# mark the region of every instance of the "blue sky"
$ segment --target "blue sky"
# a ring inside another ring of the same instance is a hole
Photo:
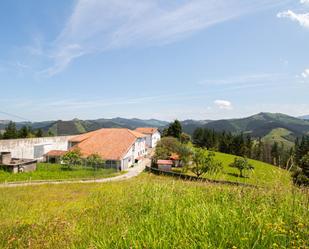
[[[17,121],[22,119],[4,114],[6,112],[32,121],[80,118],[86,119],[122,117],[155,118],[169,120],[176,119],[216,119],[248,116],[262,111],[281,112],[295,116],[309,114],[309,0],[169,0],[69,0],[63,1],[43,0],[3,0],[0,4],[0,83],[1,87],[0,110],[0,119],[13,119]]]

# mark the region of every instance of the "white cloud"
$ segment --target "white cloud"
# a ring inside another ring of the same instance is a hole
[[[214,104],[221,109],[229,110],[233,109],[232,104],[230,101],[224,100],[216,100],[215,99]]]
[[[309,4],[309,0],[300,0],[300,3],[303,4]]]
[[[303,78],[309,78],[309,67],[307,70],[306,68],[302,74],[301,74]]]
[[[294,12],[290,10],[282,12],[281,12],[277,14],[277,17],[280,18],[288,18],[292,20],[293,21],[297,21],[300,25],[304,27],[309,28],[309,13],[299,14]]]
[[[287,18],[293,21],[299,22],[298,23],[302,26],[308,28],[309,28],[309,12],[305,13],[297,13],[291,10],[286,10],[288,11],[279,12],[277,15],[278,18]],[[307,5],[309,5],[309,0],[300,0],[300,4]]]
[[[52,49],[44,52],[49,54],[52,64],[49,68],[44,70],[43,73],[49,75],[53,75],[58,73],[65,69],[73,60],[87,54],[102,52],[107,50],[121,48],[131,46],[139,46],[164,45],[184,38],[194,33],[214,25],[240,16],[255,11],[281,3],[283,1],[277,0],[270,1],[268,0],[207,0],[191,0],[173,1],[151,0],[146,1],[134,0],[78,0],[72,14],[57,38],[52,44]]]

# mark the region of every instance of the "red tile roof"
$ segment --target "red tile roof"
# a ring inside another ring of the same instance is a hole
[[[150,127],[139,127],[141,128],[136,128],[135,131],[145,134],[154,134],[157,130],[158,132],[158,128]]]
[[[103,159],[108,160],[121,160],[125,156],[128,151],[138,138],[142,138],[146,136],[138,132],[127,129],[121,128],[105,128],[99,130],[80,135],[72,138],[70,141],[71,142],[79,143],[72,147],[71,150],[75,149],[79,149],[83,156],[88,156],[94,154],[99,154]]]
[[[171,160],[158,160],[157,163],[159,165],[173,165],[173,161]]]
[[[66,152],[67,154],[67,151],[59,150],[53,150],[49,151],[49,152],[45,154],[45,156],[54,157],[60,157],[64,155]]]

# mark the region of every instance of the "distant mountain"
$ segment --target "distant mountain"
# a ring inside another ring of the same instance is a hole
[[[138,119],[112,118],[112,119],[83,120],[75,119],[68,121],[64,121],[60,120],[56,121],[32,122],[21,122],[15,123],[18,129],[25,125],[30,126],[34,129],[42,129],[45,134],[51,132],[55,135],[72,135],[84,133],[90,131],[96,130],[102,128],[125,128],[134,129],[138,127],[145,127],[149,126],[154,127],[163,127],[169,124],[164,121],[153,119],[146,120]],[[0,121],[0,130],[5,129],[9,121],[2,124]]]
[[[202,127],[209,123],[209,122],[213,122],[210,120],[195,120],[189,119],[191,120],[187,120],[181,121],[182,127],[185,132],[189,134],[193,134],[193,133],[197,128]]]
[[[282,141],[286,143],[286,144],[290,144],[294,142],[295,138],[309,133],[309,121],[304,120],[283,114],[277,113],[260,113],[246,118],[238,119],[221,120],[210,122],[203,126],[203,127],[216,130],[217,131],[228,131],[234,133],[238,133],[242,132],[246,134],[249,134],[253,137],[260,137],[266,140],[271,141]]]
[[[303,116],[297,117],[304,120],[309,120],[309,115],[305,115]]]
[[[309,133],[309,120],[301,119],[278,113],[260,113],[246,118],[237,119],[215,120],[217,121],[207,120],[187,120],[181,121],[184,132],[192,135],[195,129],[199,127],[204,127],[209,129],[213,129],[217,131],[226,131],[234,133],[242,133],[249,134],[254,137],[260,137],[268,141],[276,141],[283,142],[288,145],[293,145],[295,138]],[[73,135],[95,130],[102,128],[125,128],[134,129],[138,127],[157,127],[162,129],[168,126],[169,122],[153,119],[144,120],[135,118],[129,119],[118,117],[110,119],[83,120],[75,119],[68,121],[63,121],[61,120],[55,121],[33,122],[35,123],[25,122],[16,123],[17,128],[20,128],[25,125],[31,126],[34,129],[42,129],[46,135],[49,131],[56,135]],[[9,121],[5,120],[6,121],[0,121],[0,132],[6,127]]]

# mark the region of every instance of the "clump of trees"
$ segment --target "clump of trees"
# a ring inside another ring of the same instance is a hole
[[[180,122],[177,120],[173,121],[175,122],[170,123],[168,127],[163,130],[162,135],[164,137],[172,137],[176,138],[182,143],[186,144],[190,142],[191,142],[191,136],[188,134],[183,132],[182,126]]]
[[[253,170],[255,168],[248,162],[247,158],[241,157],[237,157],[233,160],[235,161],[229,165],[230,167],[238,169],[240,173],[240,177],[244,177],[244,172],[249,170]]]
[[[176,138],[174,137],[163,137],[158,143],[156,147],[155,154],[153,158],[156,162],[159,159],[170,159],[171,155],[175,153],[179,156],[180,164],[180,165],[185,166],[189,163],[190,158],[192,154],[192,150],[190,146],[182,143]]]
[[[18,130],[15,123],[11,121],[6,127],[3,134],[0,133],[0,139],[8,139],[27,138],[41,137],[43,136],[43,132],[42,129],[38,129],[34,130],[29,126],[24,125],[24,126],[19,129]],[[48,134],[49,136],[53,134]]]
[[[295,164],[296,164],[293,169],[293,180],[295,184],[300,185],[309,186],[309,136],[303,136],[300,142],[299,140],[296,141],[295,150]]]
[[[264,142],[262,139],[253,139],[250,135],[241,133],[239,134],[233,134],[229,132],[217,132],[213,130],[201,128],[197,128],[194,132],[193,137],[193,142],[196,146],[209,149],[214,151],[218,151],[223,153],[232,154],[238,156],[245,157],[262,161],[287,169],[291,167],[292,163],[291,158],[294,152],[293,148],[286,148],[283,143],[276,142],[272,144]]]

